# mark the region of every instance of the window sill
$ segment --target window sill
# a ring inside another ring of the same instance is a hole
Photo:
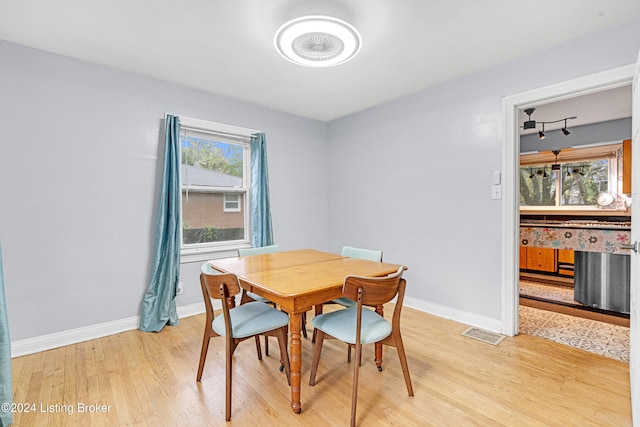
[[[181,250],[180,259],[180,263],[183,264],[195,262],[201,262],[216,259],[234,257],[238,256],[238,249],[243,248],[250,248],[249,244],[242,244],[244,245],[239,245],[210,248],[186,249]]]
[[[631,216],[631,209],[602,209],[590,207],[520,207],[520,214],[539,215],[573,215],[580,216],[578,215],[599,216]]]

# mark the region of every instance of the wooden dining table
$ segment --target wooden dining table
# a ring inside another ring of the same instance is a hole
[[[291,375],[291,408],[296,414],[301,412],[301,369],[302,363],[301,320],[302,314],[314,307],[342,296],[342,286],[347,275],[354,275],[372,277],[384,276],[395,272],[402,266],[394,264],[365,260],[309,249],[302,249],[264,254],[220,259],[209,261],[213,268],[224,273],[232,273],[236,275],[244,289],[262,296],[278,304],[282,310],[289,314],[290,347],[289,352]]]

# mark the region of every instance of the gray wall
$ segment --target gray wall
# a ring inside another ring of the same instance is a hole
[[[329,215],[330,249],[335,250],[345,243],[384,248],[384,260],[407,264],[408,296],[440,306],[494,319],[501,319],[501,201],[491,199],[492,173],[501,169],[502,111],[501,97],[636,62],[640,46],[640,22],[636,21],[550,50],[457,79],[369,110],[331,122],[329,127],[330,201]]]
[[[147,283],[159,168],[158,155],[162,116],[166,112],[263,130],[267,134],[275,239],[285,249],[306,247],[337,251],[344,244],[383,248],[385,260],[407,264],[408,296],[491,319],[500,319],[501,229],[500,201],[490,200],[491,172],[501,169],[501,97],[634,62],[640,45],[640,22],[636,22],[538,54],[470,75],[327,124],[284,114],[242,102],[10,44],[0,41],[0,224],[11,337],[14,341],[135,316]],[[185,294],[177,298],[180,306],[201,300],[197,282],[197,264],[182,265]]]
[[[275,240],[285,249],[307,247],[326,250],[328,242],[328,163],[326,147],[326,124],[274,111],[254,105],[103,67],[85,63],[0,41],[0,238],[2,242],[7,302],[12,341],[137,316],[148,278],[160,164],[158,160],[164,113],[171,113],[262,130],[267,136]],[[184,295],[177,297],[179,306],[202,300],[197,276],[199,264],[182,266]]]
[[[520,138],[520,152],[522,153],[558,149],[583,145],[596,144],[608,142],[615,143],[631,138],[632,127],[631,118],[620,119],[580,126],[570,128],[570,135],[564,136],[560,130],[549,131],[545,131],[546,138],[542,144],[537,133],[522,135]]]

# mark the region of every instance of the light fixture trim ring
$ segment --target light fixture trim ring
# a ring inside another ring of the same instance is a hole
[[[274,39],[276,50],[286,59],[300,65],[312,67],[327,67],[341,64],[353,58],[362,48],[362,39],[358,31],[349,23],[334,17],[322,15],[308,15],[291,20],[282,25],[276,32]],[[326,34],[341,40],[343,44],[342,51],[338,54],[332,54],[326,59],[321,59],[321,49],[317,59],[308,59],[296,52],[294,48],[294,42],[304,36],[314,34]]]

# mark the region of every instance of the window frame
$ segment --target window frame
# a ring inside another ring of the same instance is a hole
[[[609,170],[608,191],[615,193],[620,192],[617,174],[618,166],[618,159],[617,152],[622,149],[622,142],[607,142],[605,143],[595,144],[571,147],[571,150],[565,151],[561,151],[557,159],[557,163],[563,165],[582,161],[597,160],[607,160]],[[519,209],[521,213],[533,213],[545,211],[554,211],[558,212],[569,211],[602,211],[597,205],[560,205],[560,198],[561,182],[556,182],[556,201],[554,205],[540,206],[520,206]],[[556,159],[550,150],[538,152],[521,153],[520,158],[520,164],[518,170],[522,168],[550,165],[556,163]],[[557,181],[562,179],[558,176]]]
[[[242,210],[241,195],[246,195],[246,191],[241,193],[239,192],[227,192],[223,193],[223,212],[241,212]],[[227,200],[227,196],[237,196],[237,200]],[[236,207],[232,208],[227,205],[228,201],[230,203],[235,203]]]
[[[244,238],[240,240],[187,244],[183,244],[182,225],[183,212],[182,199],[183,184],[182,179],[182,162],[180,162],[180,213],[181,217],[180,232],[180,254],[182,263],[206,260],[223,256],[231,256],[237,254],[237,249],[251,246],[250,196],[251,192],[251,170],[250,166],[251,150],[251,136],[261,131],[252,129],[198,119],[183,116],[179,116],[181,136],[184,131],[214,136],[224,142],[237,144],[243,146],[243,183],[242,188],[216,187],[211,187],[206,190],[213,189],[221,193],[241,193],[245,196],[239,199],[237,212],[243,212],[244,220]],[[182,144],[179,144],[180,160],[182,157]],[[227,212],[225,202],[223,211]]]

